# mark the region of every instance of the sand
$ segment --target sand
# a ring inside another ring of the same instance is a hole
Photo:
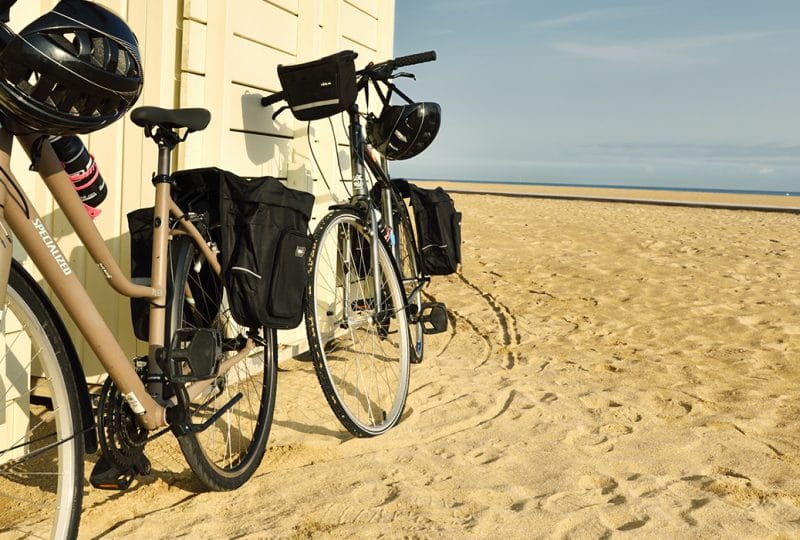
[[[275,420],[266,459],[250,483],[233,493],[206,493],[176,459],[154,462],[154,473],[121,495],[87,488],[80,536],[119,538],[341,538],[410,537],[433,538],[676,538],[790,538],[800,534],[800,214],[459,194],[455,203],[463,211],[464,265],[460,274],[434,279],[427,297],[448,303],[451,327],[447,333],[427,338],[425,362],[413,368],[407,408],[400,425],[382,437],[357,441],[338,425],[322,396],[310,363],[294,359],[281,364]]]

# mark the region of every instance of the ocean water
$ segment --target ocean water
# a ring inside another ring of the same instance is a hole
[[[733,194],[754,195],[771,195],[800,197],[800,191],[781,191],[759,190],[704,188],[680,187],[661,187],[629,185],[574,184],[566,183],[553,183],[489,180],[485,181],[467,180],[446,180],[450,182],[468,183],[503,184],[514,185],[537,186],[581,188],[624,189],[632,189],[654,191],[672,191]]]

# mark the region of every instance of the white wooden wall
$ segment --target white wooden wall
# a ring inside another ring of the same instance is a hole
[[[139,39],[145,67],[145,86],[139,104],[167,107],[206,107],[213,115],[206,131],[191,135],[179,153],[175,168],[218,166],[244,176],[271,175],[284,179],[291,186],[311,192],[317,197],[314,222],[333,200],[320,178],[321,171],[342,197],[335,142],[339,142],[344,178],[349,176],[349,158],[345,153],[343,123],[339,117],[310,124],[311,144],[322,171],[314,165],[306,133],[308,124],[295,121],[288,110],[273,123],[270,112],[259,105],[260,96],[279,90],[276,65],[304,62],[347,48],[358,52],[357,67],[392,57],[394,0],[96,0],[126,18]],[[152,204],[153,193],[150,177],[156,163],[156,147],[127,119],[85,138],[110,189],[96,223],[125,271],[129,268],[129,241],[126,212]],[[130,357],[145,353],[146,347],[132,337],[128,299],[120,297],[109,287],[36,175],[28,173],[24,152],[16,150],[11,165],[77,272]],[[18,29],[56,4],[56,0],[22,0],[12,10],[12,27]],[[284,354],[305,350],[305,333],[302,328],[280,333],[279,342],[285,345]],[[102,372],[93,354],[69,325],[89,377],[95,377]],[[24,262],[25,256],[18,248],[14,255]]]

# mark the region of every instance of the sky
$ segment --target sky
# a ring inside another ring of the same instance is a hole
[[[400,79],[399,86],[416,101],[436,101],[442,106],[442,127],[434,143],[417,158],[392,163],[392,175],[414,178],[800,192],[800,0],[659,0],[631,2],[563,0],[396,0],[395,56],[436,49],[438,61],[413,67],[417,80]]]

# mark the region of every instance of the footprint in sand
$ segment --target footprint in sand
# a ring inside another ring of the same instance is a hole
[[[634,429],[632,425],[642,420],[642,415],[637,412],[633,407],[627,406],[615,399],[610,399],[608,395],[600,394],[589,394],[581,397],[580,400],[583,405],[592,412],[593,415],[598,418],[600,425],[596,430],[599,435],[607,436],[608,438],[622,436],[632,433]]]
[[[624,509],[617,507],[613,507],[602,510],[600,514],[601,521],[610,529],[618,531],[630,531],[638,529],[645,526],[650,519],[649,516],[639,517]]]
[[[548,392],[547,392],[540,398],[540,402],[549,404],[554,402],[558,400],[558,396],[555,394]]]
[[[492,463],[498,460],[503,456],[502,451],[498,452],[494,447],[484,447],[482,448],[477,448],[470,451],[466,454],[466,458],[471,462],[477,465],[484,465]]]
[[[544,510],[558,512],[566,517],[555,528],[558,537],[612,538],[613,531],[632,531],[645,526],[651,520],[648,515],[636,512],[628,503],[628,498],[616,491],[621,487],[615,478],[600,474],[581,476],[577,486],[581,491],[558,493],[546,499],[543,505]]]
[[[579,447],[584,450],[593,454],[606,453],[612,451],[614,448],[613,442],[609,441],[609,435],[600,433],[599,430],[591,429],[581,426],[569,432],[563,442],[575,447]]]
[[[657,417],[663,419],[677,419],[682,418],[691,413],[693,409],[693,405],[686,400],[674,397],[669,397],[658,394],[653,397],[654,407]]]
[[[633,428],[627,425],[616,423],[613,423],[604,425],[599,428],[599,433],[605,435],[617,436],[629,434],[633,432]]]
[[[594,475],[586,475],[580,478],[578,485],[581,488],[587,491],[592,491],[599,490],[602,495],[606,495],[613,492],[619,485],[617,481],[612,477],[604,475],[596,474]]]

